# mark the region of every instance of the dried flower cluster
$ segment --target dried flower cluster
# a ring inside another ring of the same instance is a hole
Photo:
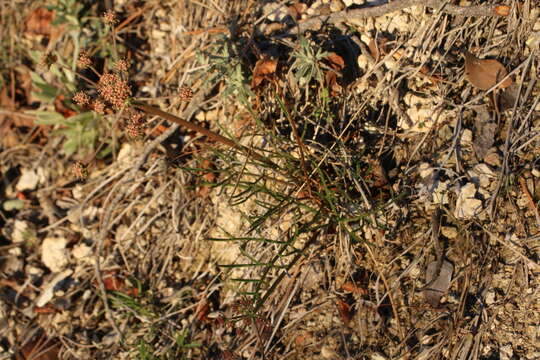
[[[116,14],[111,10],[107,10],[103,15],[103,19],[105,23],[112,26],[113,25],[117,22]]]
[[[92,65],[92,61],[86,51],[81,51],[78,58],[77,65],[80,69],[84,69],[89,67]]]
[[[72,169],[74,175],[80,180],[85,180],[88,176],[88,170],[87,168],[82,162],[78,161],[74,163]]]
[[[128,136],[133,139],[138,138],[142,136],[144,132],[144,125],[145,127],[144,118],[144,114],[140,112],[133,112],[125,128],[125,131]]]
[[[119,109],[123,108],[126,100],[131,96],[131,91],[127,81],[122,79],[118,74],[108,73],[101,76],[98,85],[98,92],[102,98],[113,106],[114,108]]]
[[[104,114],[105,112],[105,105],[101,100],[97,99],[93,101],[91,106],[92,110],[99,114]]]
[[[193,90],[188,86],[182,86],[179,91],[179,96],[181,100],[183,100],[187,101],[192,99],[193,95]]]
[[[129,68],[129,64],[127,60],[123,59],[119,60],[115,63],[115,70],[119,71],[120,72],[127,72],[127,71]]]
[[[73,97],[73,101],[78,105],[82,107],[84,107],[90,103],[90,98],[85,92],[81,91],[78,91]]]

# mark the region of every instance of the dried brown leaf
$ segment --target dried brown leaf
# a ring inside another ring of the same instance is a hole
[[[353,283],[351,282],[345,282],[341,287],[344,291],[353,293],[361,295],[365,295],[367,292],[366,290],[358,287]]]
[[[483,90],[487,90],[494,86],[505,77],[508,73],[503,64],[496,60],[492,59],[480,59],[470,53],[466,50],[464,50],[465,62],[465,70],[467,78],[472,85]],[[512,78],[507,78],[498,87],[505,88],[512,84]]]
[[[263,80],[276,71],[277,67],[277,60],[273,59],[265,58],[261,58],[263,59],[258,60],[254,68],[253,73],[252,82],[251,86],[254,88],[261,84]]]
[[[388,39],[384,37],[382,37],[375,39],[371,39],[368,45],[370,52],[371,55],[377,63],[386,53],[386,45],[388,41]]]
[[[44,35],[46,36],[51,35],[52,29],[52,21],[54,17],[54,11],[50,11],[43,7],[40,7],[31,12],[27,17],[25,21],[26,29],[26,34]]]
[[[338,308],[338,310],[340,317],[344,324],[346,324],[346,325],[351,321],[352,317],[351,311],[350,309],[350,305],[343,301],[339,299],[338,299],[336,304]]]
[[[345,62],[342,57],[337,54],[333,52],[331,52],[326,58],[326,60],[328,60],[330,64],[330,66],[333,70],[338,71],[343,70],[345,66]]]
[[[16,360],[55,360],[59,359],[60,343],[57,341],[46,338],[44,334],[31,341],[26,344],[16,355]]]

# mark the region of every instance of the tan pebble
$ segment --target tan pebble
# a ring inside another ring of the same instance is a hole
[[[453,239],[457,238],[458,233],[456,228],[451,226],[443,226],[442,228],[441,226],[441,231],[442,235],[443,235],[449,239]]]
[[[497,148],[491,148],[489,152],[484,158],[485,163],[494,167],[500,167],[502,163],[502,160],[496,149]]]
[[[333,12],[337,12],[342,10],[346,7],[345,6],[341,0],[332,0],[332,1],[330,4],[330,10]]]

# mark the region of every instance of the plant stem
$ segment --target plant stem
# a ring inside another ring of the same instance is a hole
[[[250,156],[275,168],[279,167],[268,159],[246,147],[199,125],[188,121],[164,111],[156,107],[137,101],[133,101],[132,105],[148,114],[159,116],[167,120],[194,131],[207,136],[213,140],[240,151],[246,155]]]

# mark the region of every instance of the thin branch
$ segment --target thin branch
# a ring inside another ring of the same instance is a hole
[[[138,102],[132,102],[133,106],[149,114],[159,116],[163,118],[186,128],[204,135],[215,141],[243,152],[245,155],[250,156],[257,160],[265,163],[277,169],[277,165],[272,162],[268,159],[246,147],[220,135],[195,123],[186,120],[171,114],[153,106]]]
[[[399,11],[412,6],[425,6],[431,8],[438,9],[444,13],[462,16],[480,16],[501,17],[507,15],[509,7],[505,5],[492,5],[460,6],[448,4],[446,0],[395,0],[382,5],[366,7],[357,9],[345,10],[326,15],[317,16],[306,20],[302,22],[296,27],[292,29],[291,33],[299,32],[300,33],[310,30],[317,30],[324,24],[335,24],[343,22],[353,22],[361,19],[381,16],[392,12]]]

